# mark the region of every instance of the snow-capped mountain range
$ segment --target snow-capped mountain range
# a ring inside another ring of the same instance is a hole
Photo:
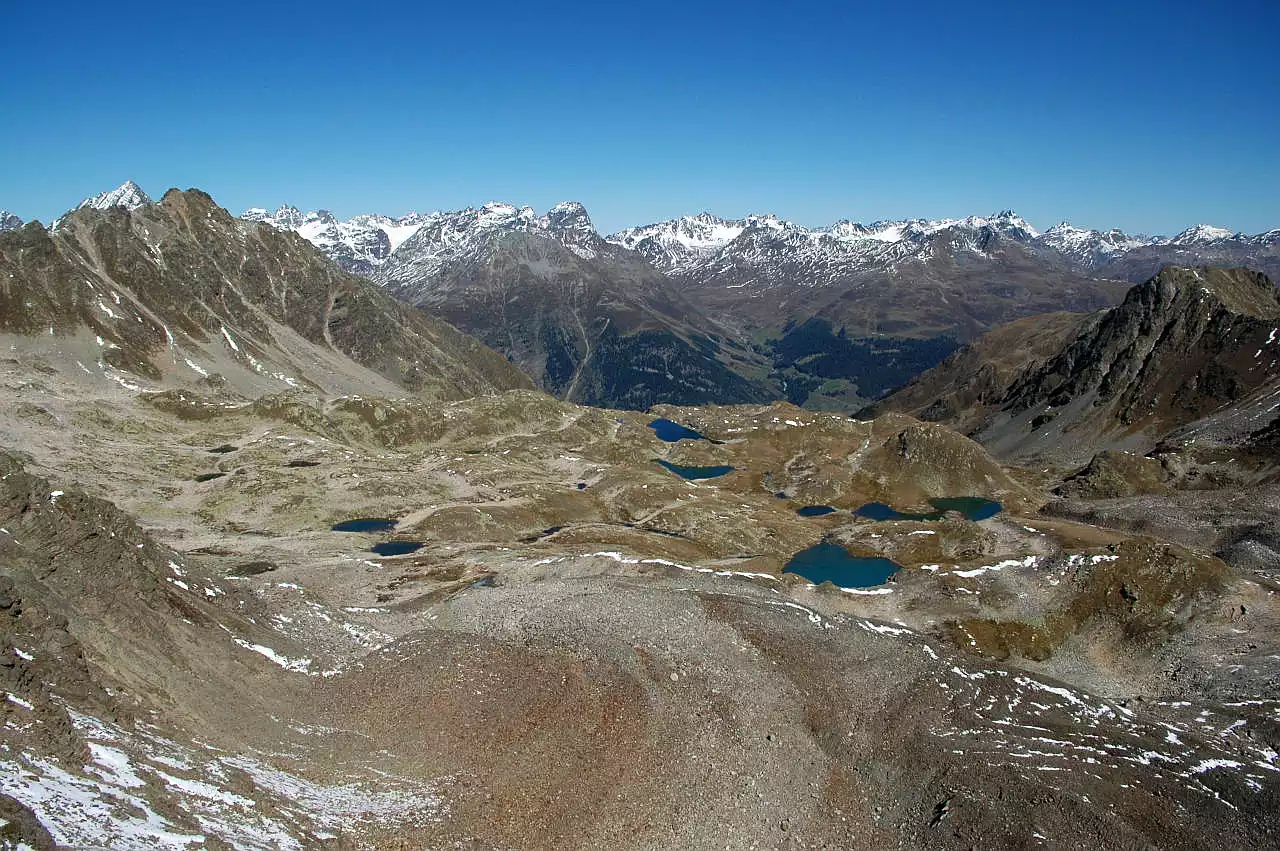
[[[412,213],[397,217],[374,214],[359,215],[342,221],[325,209],[304,214],[298,208],[284,204],[274,212],[259,208],[250,209],[241,214],[243,219],[263,222],[278,229],[296,231],[348,270],[367,275],[384,262],[390,254],[421,227],[428,217]]]
[[[1127,234],[1119,230],[1101,231],[1079,228],[1064,221],[1043,233],[1015,213],[1007,210],[987,216],[972,216],[960,219],[876,221],[868,225],[844,220],[823,228],[805,228],[771,215],[724,219],[705,213],[624,230],[608,237],[609,241],[643,253],[656,266],[681,275],[716,264],[716,258],[727,252],[740,255],[751,246],[764,253],[766,244],[792,254],[799,262],[855,264],[867,267],[888,266],[912,259],[927,260],[941,248],[965,250],[981,255],[994,235],[1060,254],[1074,270],[1091,271],[1124,253],[1151,246],[1194,248],[1234,244],[1258,246],[1280,244],[1280,229],[1252,236],[1204,224],[1186,229],[1173,238]],[[934,239],[942,233],[948,237],[940,247]]]
[[[987,255],[997,240],[1007,240],[1064,262],[1074,272],[1105,276],[1110,268],[1146,267],[1164,257],[1186,264],[1205,252],[1207,261],[1220,262],[1262,251],[1274,253],[1280,244],[1280,228],[1252,236],[1205,224],[1194,225],[1171,238],[1086,229],[1063,222],[1042,233],[1013,211],[954,219],[911,219],[860,223],[843,220],[825,227],[806,228],[771,214],[725,219],[706,212],[624,230],[602,238],[581,204],[566,201],[540,216],[531,208],[495,202],[454,212],[409,213],[399,216],[364,214],[343,220],[324,209],[306,213],[286,203],[273,212],[258,207],[245,211],[241,218],[300,233],[346,269],[369,276],[394,257],[397,263],[414,265],[427,275],[444,262],[481,251],[492,234],[513,230],[547,234],[586,259],[614,246],[638,252],[658,269],[678,277],[714,281],[718,270],[770,269],[779,265],[814,271],[802,282],[813,286],[861,271],[892,270],[909,261],[928,262],[941,254]],[[138,209],[153,199],[132,180],[119,187],[84,200],[77,207]],[[0,213],[0,229],[14,229],[23,223],[16,215]]]
[[[637,252],[659,269],[681,277],[727,264],[740,266],[744,257],[754,257],[761,262],[783,259],[803,265],[889,269],[909,260],[927,261],[941,251],[961,251],[984,255],[994,236],[1057,255],[1073,270],[1092,273],[1127,253],[1154,246],[1187,249],[1228,246],[1259,247],[1280,244],[1280,229],[1252,236],[1205,224],[1193,226],[1171,238],[1078,228],[1064,221],[1042,233],[1013,211],[954,219],[917,219],[882,221],[865,224],[843,220],[825,227],[807,228],[768,213],[729,220],[706,212],[624,230],[604,237],[596,232],[583,205],[566,201],[541,216],[529,207],[494,201],[477,208],[401,216],[363,215],[340,221],[324,210],[305,214],[287,205],[272,215],[261,209],[247,210],[243,218],[297,231],[348,268],[367,274],[400,251],[399,262],[417,262],[427,274],[437,264],[479,249],[490,235],[511,229],[552,235],[585,258],[602,250],[602,242]],[[421,230],[431,236],[413,240]]]
[[[403,246],[398,258],[415,266],[424,274],[432,274],[445,262],[462,259],[481,250],[493,234],[518,231],[551,234],[581,257],[591,257],[605,245],[580,203],[564,202],[541,217],[531,208],[493,201],[480,207],[451,212],[411,213],[398,217],[373,214],[360,215],[341,221],[325,210],[304,213],[286,204],[273,213],[259,208],[247,210],[241,218],[263,222],[280,230],[294,230],[349,270],[369,275]]]
[[[683,274],[705,264],[732,246],[743,248],[750,246],[767,253],[789,252],[810,261],[863,259],[869,263],[891,264],[918,254],[934,235],[951,229],[961,235],[958,245],[978,251],[984,229],[1028,242],[1039,236],[1032,226],[1010,210],[987,217],[972,216],[963,219],[878,221],[868,225],[842,220],[824,228],[809,229],[771,215],[751,216],[731,221],[706,213],[624,230],[609,237],[610,241],[639,252],[660,268]]]
[[[907,219],[862,223],[843,220],[824,227],[809,228],[770,214],[728,219],[704,212],[601,236],[581,203],[564,202],[541,214],[527,206],[492,202],[479,207],[396,216],[369,214],[340,219],[325,209],[307,213],[287,204],[273,211],[254,208],[241,215],[244,229],[269,228],[298,233],[344,269],[366,276],[392,296],[450,322],[503,353],[546,389],[565,398],[609,406],[643,407],[662,399],[694,404],[774,398],[781,392],[798,403],[815,393],[843,406],[871,396],[937,362],[955,347],[1000,324],[1037,313],[1094,311],[1116,305],[1131,282],[1145,281],[1165,266],[1246,266],[1280,279],[1280,229],[1251,236],[1201,224],[1168,238],[1077,228],[1065,222],[1042,232],[1012,210],[954,219]],[[80,208],[137,210],[153,203],[141,188],[130,182],[82,202]]]

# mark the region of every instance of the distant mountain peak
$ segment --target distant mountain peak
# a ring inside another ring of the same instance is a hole
[[[240,218],[250,221],[261,221],[280,229],[295,230],[301,226],[306,217],[298,208],[288,204],[283,204],[273,213],[269,213],[265,208],[252,208],[244,212]]]
[[[1088,268],[1122,253],[1150,244],[1150,240],[1142,237],[1130,235],[1118,229],[1113,229],[1105,232],[1077,227],[1064,220],[1049,229],[1037,239],[1037,243],[1051,248],[1076,265]]]
[[[115,189],[107,191],[83,200],[75,209],[90,208],[100,210],[106,210],[117,207],[133,210],[154,203],[151,197],[137,184],[133,180],[129,180]]]
[[[551,230],[596,231],[585,208],[580,202],[572,201],[566,201],[556,205],[545,215],[544,220],[547,228]]]
[[[1236,236],[1235,232],[1207,224],[1199,224],[1188,228],[1177,235],[1170,241],[1176,245],[1183,245],[1204,244],[1216,242],[1226,239],[1230,239]]]
[[[23,226],[24,222],[20,217],[5,210],[0,210],[0,232],[4,232],[17,229]]]
[[[367,276],[400,245],[414,234],[431,217],[415,213],[394,217],[378,214],[361,214],[344,221],[327,209],[314,210],[306,213],[291,204],[283,204],[273,212],[261,207],[249,208],[240,215],[243,220],[262,223],[279,230],[295,231],[320,249],[344,269]]]

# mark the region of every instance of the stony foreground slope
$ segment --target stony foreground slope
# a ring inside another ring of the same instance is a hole
[[[0,443],[27,453],[0,461],[0,687],[6,691],[0,735],[0,836],[13,845],[132,848],[842,848],[1205,847],[1266,847],[1275,844],[1280,695],[1275,695],[1277,606],[1271,588],[1206,553],[1036,514],[1042,483],[996,463],[977,445],[944,427],[892,414],[867,423],[782,405],[660,410],[718,441],[660,442],[648,427],[649,415],[581,408],[527,390],[457,401],[336,397],[302,392],[250,397],[227,387],[141,393],[18,350],[0,366],[0,389],[17,403],[0,411]],[[789,555],[826,537],[903,564],[895,583],[853,594],[780,573]],[[874,498],[908,509],[924,498],[962,493],[1003,500],[1007,513],[981,521],[859,521],[847,511]],[[721,479],[685,482],[651,459],[736,467]],[[378,534],[329,532],[330,523],[355,517],[394,517],[396,529]],[[414,554],[378,558],[368,547],[385,538],[424,542]],[[797,516],[796,506],[822,501],[844,510],[820,519]]]

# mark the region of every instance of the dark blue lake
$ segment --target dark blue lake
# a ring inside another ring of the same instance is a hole
[[[854,515],[877,521],[898,520],[933,521],[942,519],[947,512],[955,511],[974,521],[987,519],[996,515],[1002,510],[1002,504],[996,501],[975,497],[931,498],[930,503],[937,510],[933,512],[921,513],[908,513],[900,512],[883,503],[869,503],[855,510]]]
[[[830,506],[822,505],[810,505],[799,508],[796,513],[800,516],[805,517],[815,517],[824,516],[835,512],[836,509]]]
[[[687,466],[674,464],[658,458],[657,462],[665,468],[687,480],[698,480],[714,478],[723,476],[736,469],[732,466],[726,465],[704,466]]]
[[[330,530],[340,532],[380,532],[392,530],[397,524],[396,520],[381,518],[361,518],[342,522],[333,525]]]
[[[846,588],[865,588],[881,585],[900,569],[899,565],[886,558],[853,556],[844,548],[835,544],[823,542],[798,553],[786,564],[784,572],[800,575],[814,584],[830,581],[838,586]]]
[[[649,423],[649,427],[654,430],[656,436],[661,440],[672,443],[687,439],[698,440],[706,439],[702,434],[685,426],[665,418],[658,418]]]
[[[377,544],[372,547],[371,551],[380,556],[391,556],[408,554],[416,551],[424,546],[424,542],[404,541],[391,541]]]

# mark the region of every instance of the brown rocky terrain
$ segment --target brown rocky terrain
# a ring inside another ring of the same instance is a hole
[[[894,414],[863,422],[782,405],[660,409],[717,441],[660,442],[642,414],[576,407],[527,390],[457,401],[326,397],[299,391],[244,401],[217,389],[138,393],[84,371],[36,370],[44,355],[15,355],[0,374],[6,392],[24,406],[0,417],[0,441],[27,453],[4,461],[5,642],[4,835],[32,846],[429,848],[924,847],[1202,846],[1206,830],[1241,848],[1271,844],[1276,789],[1275,598],[1268,586],[1197,549],[1035,514],[1048,496],[1032,474],[1002,467],[977,445],[944,427]],[[894,583],[847,592],[781,572],[791,554],[825,538],[902,564]],[[1001,499],[1007,511],[989,520],[868,521],[848,511],[871,499],[909,510],[928,498],[962,494]],[[736,467],[721,478],[687,482],[652,461]],[[329,524],[357,517],[392,517],[396,528],[382,533],[332,533]],[[368,547],[389,538],[424,543],[408,555],[378,557]],[[795,507],[820,500],[844,510],[824,517],[800,518]]]

